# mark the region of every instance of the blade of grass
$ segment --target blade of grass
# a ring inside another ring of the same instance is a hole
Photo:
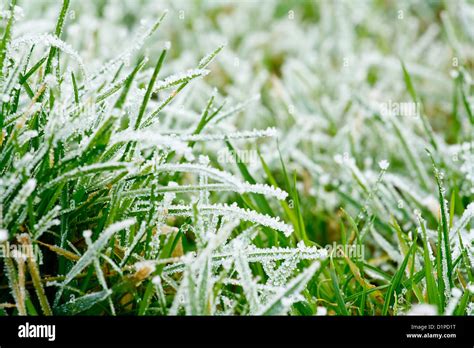
[[[3,78],[3,72],[4,62],[6,57],[7,49],[8,44],[11,38],[11,31],[14,17],[14,13],[13,12],[16,5],[16,0],[12,0],[10,3],[9,12],[9,18],[4,32],[3,37],[0,43],[0,79]]]
[[[382,311],[382,315],[387,315],[389,307],[392,302],[394,293],[399,287],[409,260],[411,252],[412,254],[416,247],[416,237],[412,245],[409,250],[399,268],[392,279],[390,287],[386,294],[385,299],[384,305]]]

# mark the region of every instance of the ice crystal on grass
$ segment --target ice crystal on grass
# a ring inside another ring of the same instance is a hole
[[[250,307],[250,313],[256,313],[260,305],[258,296],[257,291],[256,283],[254,279],[252,279],[252,274],[247,258],[245,254],[241,248],[237,247],[235,259],[235,265],[236,269],[239,274],[240,279],[245,295]]]
[[[15,39],[11,41],[10,46],[10,50],[19,50],[23,46],[31,47],[33,45],[44,45],[50,47],[55,47],[74,58],[74,59],[79,65],[86,78],[87,78],[87,71],[83,61],[81,57],[77,51],[76,51],[67,43],[58,38],[57,36],[49,34],[29,34]],[[55,78],[50,75],[50,79]]]
[[[134,221],[136,220],[131,219],[115,223],[104,230],[96,241],[90,244],[87,250],[84,254],[74,266],[68,273],[62,283],[64,285],[66,285],[74,279],[79,273],[99,256],[98,255],[102,248],[104,248],[109,239],[116,233],[124,229],[129,227],[136,222]],[[85,240],[90,239],[92,234],[89,230],[84,233]]]
[[[286,313],[291,305],[294,303],[297,296],[304,288],[319,267],[320,266],[318,262],[314,262],[313,264],[302,273],[293,279],[282,289],[273,296],[268,302],[257,314],[264,315],[280,315]]]
[[[419,305],[414,305],[411,310],[406,315],[422,316],[437,315],[438,313],[437,309],[435,306],[427,304],[417,304]]]
[[[378,164],[381,169],[383,170],[387,170],[389,166],[389,162],[386,160],[381,160]]]
[[[210,71],[206,69],[192,69],[183,73],[167,77],[164,81],[158,81],[155,85],[154,93],[155,93],[161,90],[169,88],[180,84],[184,82],[188,82],[198,77],[203,77],[209,74]]]
[[[222,216],[226,216],[249,221],[283,232],[287,237],[293,232],[293,228],[280,220],[279,218],[261,214],[249,209],[240,208],[236,205],[218,204],[213,205],[201,205],[199,210],[200,214],[209,215],[216,214]],[[192,206],[182,205],[172,205],[168,207],[168,211],[170,214],[177,215],[191,216],[194,214]]]
[[[2,243],[8,240],[9,236],[8,231],[4,229],[0,229],[0,243]]]
[[[55,218],[59,215],[60,211],[60,206],[58,205],[54,207],[49,211],[49,212],[42,217],[34,227],[35,231],[34,232],[34,237],[35,239],[39,239],[44,232],[45,232],[52,227],[55,226],[59,225],[60,223],[59,219]]]

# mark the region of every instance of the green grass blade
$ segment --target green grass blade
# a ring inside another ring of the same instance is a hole
[[[9,13],[9,18],[4,32],[3,37],[0,43],[0,79],[3,78],[3,74],[4,62],[6,57],[7,49],[8,44],[11,38],[11,32],[14,16],[13,11],[17,0],[13,0],[10,2]]]
[[[416,238],[405,257],[399,268],[391,281],[390,287],[386,294],[385,299],[384,305],[382,311],[382,315],[387,315],[389,307],[392,302],[394,292],[398,289],[400,285],[408,263],[411,253],[413,253],[416,247]]]

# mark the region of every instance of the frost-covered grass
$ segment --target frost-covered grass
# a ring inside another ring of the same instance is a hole
[[[474,35],[469,24],[474,16],[474,7],[464,2],[400,3],[353,1],[238,2],[234,1],[136,1],[84,2],[64,0],[62,4],[40,0],[3,3],[0,42],[1,137],[0,142],[0,241],[4,250],[16,249],[1,260],[0,313],[4,315],[64,314],[211,315],[401,315],[409,313],[472,314],[473,306],[474,126],[472,98],[474,53],[471,48]]]

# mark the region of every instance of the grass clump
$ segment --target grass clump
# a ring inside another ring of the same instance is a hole
[[[242,180],[228,172],[212,167],[206,155],[195,156],[194,144],[210,141],[224,141],[275,136],[274,129],[241,132],[213,133],[209,124],[223,113],[223,106],[216,106],[217,94],[211,95],[200,117],[186,129],[169,130],[160,125],[161,112],[195,79],[204,77],[209,71],[205,70],[221,50],[221,45],[197,62],[195,69],[159,80],[171,44],[166,42],[153,67],[149,68],[141,54],[141,45],[152,39],[165,17],[165,13],[134,40],[139,44],[104,64],[94,72],[88,71],[86,62],[61,38],[69,1],[64,1],[58,19],[54,35],[42,34],[12,38],[6,34],[2,42],[6,52],[1,87],[3,92],[2,105],[1,183],[3,244],[14,243],[36,249],[40,253],[30,257],[23,248],[4,263],[5,287],[12,291],[3,293],[3,314],[124,314],[243,314],[269,311],[274,314],[285,313],[314,273],[317,264],[291,282],[274,287],[264,280],[259,283],[251,272],[257,263],[264,263],[270,268],[274,262],[322,259],[325,254],[316,248],[297,247],[266,248],[265,242],[253,243],[260,228],[276,235],[289,236],[293,229],[278,218],[267,203],[265,214],[257,203],[267,198],[286,199],[287,193],[275,187]],[[12,2],[7,28],[14,24],[14,13],[18,10]],[[233,192],[221,203],[218,193]],[[286,270],[285,278],[290,278],[296,264]],[[245,198],[240,208],[235,200],[235,196]],[[236,286],[243,288],[234,294],[228,289]]]
[[[473,272],[473,131],[471,54],[471,32],[466,22],[453,20],[473,7],[465,3],[391,4],[317,1],[213,4],[169,2],[169,13],[147,1],[86,5],[65,0],[45,24],[36,17],[53,7],[42,2],[25,2],[26,19],[14,1],[2,10],[0,53],[1,126],[0,151],[0,241],[5,248],[17,246],[17,251],[2,261],[0,313],[4,315],[66,314],[205,315],[279,315],[402,315],[429,312],[450,315],[472,314]],[[44,26],[46,30],[32,31],[31,25]],[[327,18],[345,17],[344,23]]]

